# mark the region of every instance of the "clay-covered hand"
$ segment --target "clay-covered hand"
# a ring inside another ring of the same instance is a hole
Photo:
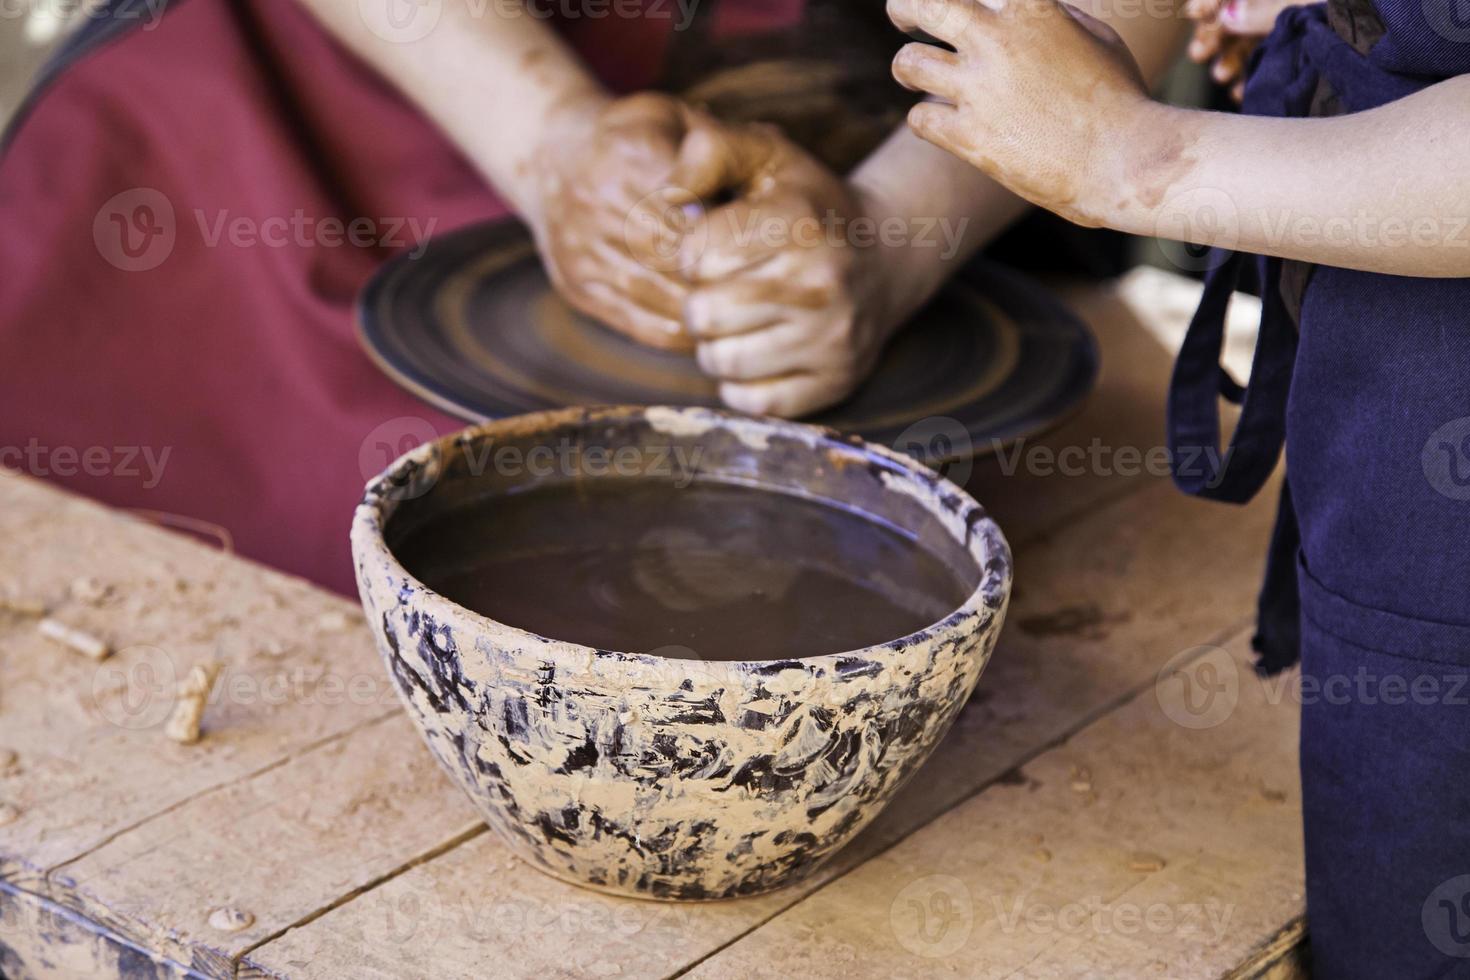
[[[683,146],[674,182],[705,203],[701,218],[686,230],[682,263],[692,288],[685,303],[685,322],[697,343],[697,362],[707,374],[719,380],[720,398],[731,407],[748,413],[791,417],[807,414],[840,401],[870,372],[882,347],[897,325],[882,249],[862,239],[853,220],[866,213],[861,194],[774,129],[765,126],[695,127]]]
[[[1151,103],[1139,68],[1115,32],[1095,18],[1056,0],[888,0],[888,12],[895,25],[905,32],[923,31],[956,49],[952,52],[931,44],[905,44],[893,62],[893,75],[902,85],[935,97],[913,107],[908,117],[915,134],[965,159],[1024,198],[1082,225],[1102,224],[1106,198],[1118,182],[1117,151]]]
[[[677,228],[669,228],[664,198],[679,149],[697,112],[678,100],[658,93],[639,93],[571,114],[550,128],[539,152],[541,207],[533,224],[541,257],[558,292],[577,309],[646,344],[667,349],[690,349],[693,345],[681,321],[688,288],[677,263]]]

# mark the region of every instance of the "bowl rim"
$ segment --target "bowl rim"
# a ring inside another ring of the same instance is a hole
[[[1013,575],[1011,550],[998,525],[968,492],[909,455],[824,426],[706,407],[617,405],[563,408],[493,419],[470,425],[410,449],[369,480],[354,511],[350,536],[352,553],[365,606],[368,600],[365,568],[370,557],[381,561],[390,575],[416,588],[416,601],[431,608],[438,622],[470,622],[497,647],[522,651],[533,648],[539,658],[567,666],[597,661],[667,668],[670,663],[710,669],[765,668],[780,665],[836,668],[845,660],[884,661],[948,637],[983,633],[991,621],[1001,618],[1008,603]],[[684,659],[599,648],[546,636],[489,617],[454,601],[432,589],[407,570],[387,544],[385,528],[399,502],[392,493],[424,468],[438,466],[458,446],[489,436],[533,435],[573,424],[629,422],[646,420],[672,436],[695,436],[719,427],[758,447],[771,435],[802,440],[812,447],[860,455],[884,465],[884,473],[908,485],[903,489],[888,485],[888,492],[911,494],[942,527],[947,524],[942,508],[950,508],[966,529],[964,541],[955,540],[971,555],[981,573],[979,583],[963,602],[943,618],[902,637],[869,646],[812,656],[741,660]]]

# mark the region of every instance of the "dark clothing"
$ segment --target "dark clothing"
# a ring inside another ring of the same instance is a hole
[[[1184,489],[1223,500],[1246,500],[1265,480],[1285,441],[1289,483],[1272,549],[1257,641],[1266,671],[1302,660],[1302,761],[1309,927],[1316,975],[1329,978],[1470,977],[1470,370],[1470,280],[1417,279],[1258,259],[1265,309],[1256,361],[1229,463],[1215,471],[1177,474]],[[1383,0],[1378,6],[1338,1],[1286,10],[1256,57],[1246,95],[1246,113],[1295,117],[1360,112],[1404,97],[1451,76],[1470,73],[1470,21],[1455,21],[1452,0]],[[1219,255],[1171,390],[1170,433],[1179,460],[1218,439],[1217,396],[1241,394],[1218,368],[1218,320],[1242,259]],[[1412,230],[1378,222],[1354,226],[1383,248]],[[1470,244],[1462,215],[1444,215],[1433,232]]]

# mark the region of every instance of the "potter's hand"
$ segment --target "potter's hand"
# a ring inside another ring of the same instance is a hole
[[[1137,65],[1114,31],[1089,15],[1055,0],[961,0],[888,0],[889,16],[902,31],[922,30],[955,48],[954,53],[933,45],[913,43],[902,48],[893,62],[894,78],[907,87],[939,99],[914,106],[909,115],[909,124],[917,135],[965,159],[1024,198],[1080,224],[1099,225],[1107,208],[1104,200],[1120,179],[1114,156],[1151,102]]]
[[[863,196],[777,132],[765,127],[694,127],[682,148],[674,183],[706,203],[718,193],[734,199],[706,210],[685,232],[682,264],[692,287],[685,304],[685,322],[696,341],[698,364],[719,382],[720,399],[733,408],[755,414],[799,416],[841,401],[869,372],[896,323],[881,250],[859,241],[857,219],[865,213]]]
[[[540,253],[557,291],[573,306],[644,343],[659,347],[686,350],[693,346],[681,322],[688,288],[676,263],[662,260],[666,251],[659,236],[664,233],[663,198],[680,144],[697,113],[669,95],[643,93],[611,101],[602,101],[549,127],[536,163],[541,170],[541,205],[535,227]]]

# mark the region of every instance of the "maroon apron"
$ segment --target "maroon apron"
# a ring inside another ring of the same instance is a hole
[[[394,386],[359,349],[351,317],[354,295],[381,261],[436,234],[507,211],[461,155],[403,98],[326,34],[295,0],[181,0],[153,20],[141,3],[113,0],[64,48],[6,134],[0,174],[0,463],[118,506],[161,515],[167,523],[204,522],[249,556],[347,593],[354,588],[345,527],[366,478],[408,446],[461,425]],[[648,16],[568,19],[559,28],[615,92],[648,87],[657,79],[681,15],[676,3],[647,1]],[[800,19],[801,0],[746,0],[719,5],[700,30],[737,39]]]

